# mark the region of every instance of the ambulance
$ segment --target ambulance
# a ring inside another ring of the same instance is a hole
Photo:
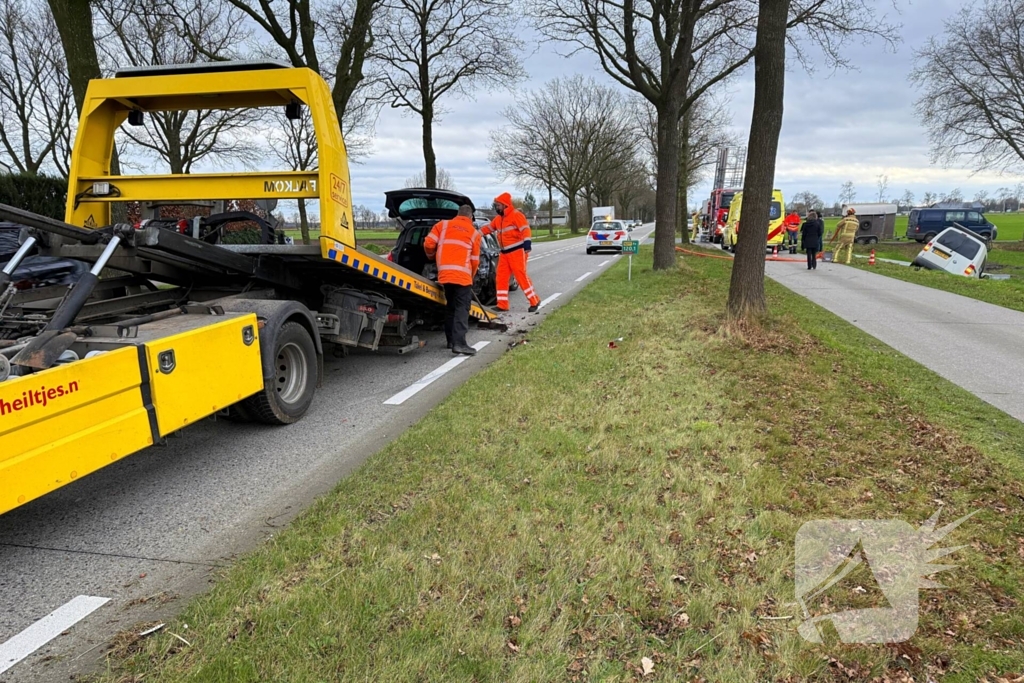
[[[769,213],[769,226],[766,247],[769,251],[775,247],[782,249],[786,236],[784,224],[784,201],[782,191],[774,188]],[[722,241],[722,249],[735,252],[738,237],[743,203],[743,191],[734,195]]]

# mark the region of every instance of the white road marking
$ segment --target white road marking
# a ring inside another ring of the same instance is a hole
[[[587,272],[575,280],[575,282],[580,282],[592,274],[592,272]]]
[[[71,600],[0,645],[0,675],[44,645],[83,619],[110,600],[110,598],[87,596],[78,596]]]
[[[439,367],[405,389],[384,401],[384,405],[400,405],[435,381],[455,368],[470,358],[469,356],[460,355]],[[472,345],[475,350],[479,351],[490,343],[489,341],[483,341]]]
[[[598,267],[602,267],[606,265],[611,262],[611,259],[608,259],[600,263]]]
[[[556,299],[563,293],[559,292],[556,292],[545,299],[539,304],[539,308],[542,308]]]

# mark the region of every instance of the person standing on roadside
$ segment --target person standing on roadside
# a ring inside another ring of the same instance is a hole
[[[857,230],[859,226],[859,222],[856,216],[856,212],[853,207],[849,207],[846,211],[845,217],[839,221],[835,232],[829,242],[829,245],[838,239],[839,245],[833,257],[833,262],[838,262],[844,248],[848,251],[845,262],[847,264],[851,263],[853,245]]]
[[[801,226],[800,216],[796,212],[792,212],[785,217],[784,222],[785,227],[788,237],[788,245],[790,249],[790,253],[796,253],[796,246],[798,242],[798,236]]]
[[[438,274],[438,282],[443,285],[446,301],[444,328],[448,346],[455,354],[476,355],[476,350],[469,345],[466,338],[473,295],[473,283],[480,259],[481,236],[473,222],[473,208],[469,205],[462,205],[455,218],[435,224],[424,242],[424,250],[428,258],[436,259]]]
[[[809,211],[801,229],[801,246],[805,251],[807,255],[807,267],[810,271],[816,269],[817,261],[817,254],[820,248],[824,231],[824,224],[815,211]]]
[[[511,195],[506,192],[495,198],[492,207],[497,216],[479,231],[484,235],[496,233],[500,251],[496,275],[496,284],[497,310],[502,311],[509,311],[508,288],[510,276],[514,276],[530,304],[529,312],[536,312],[539,308],[540,301],[527,274],[527,254],[532,250],[531,233],[530,227],[524,215],[514,207]]]

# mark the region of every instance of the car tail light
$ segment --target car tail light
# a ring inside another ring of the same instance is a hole
[[[387,260],[390,262],[394,262],[393,256],[391,252],[388,252],[386,256],[386,260]]]
[[[589,238],[592,239],[596,240],[599,239],[597,233],[591,232],[589,234]]]
[[[926,252],[930,251],[933,245],[933,242],[929,242],[924,245],[924,246],[922,250]]]
[[[975,265],[971,264],[965,269],[964,274],[968,276],[972,276],[976,270]]]

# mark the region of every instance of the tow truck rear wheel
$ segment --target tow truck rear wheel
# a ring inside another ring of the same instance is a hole
[[[272,380],[268,380],[261,391],[243,402],[243,407],[257,420],[268,424],[281,425],[291,424],[299,420],[309,408],[314,395],[317,378],[317,359],[315,345],[307,330],[297,322],[286,322],[281,328],[276,338],[275,359],[276,376]]]

